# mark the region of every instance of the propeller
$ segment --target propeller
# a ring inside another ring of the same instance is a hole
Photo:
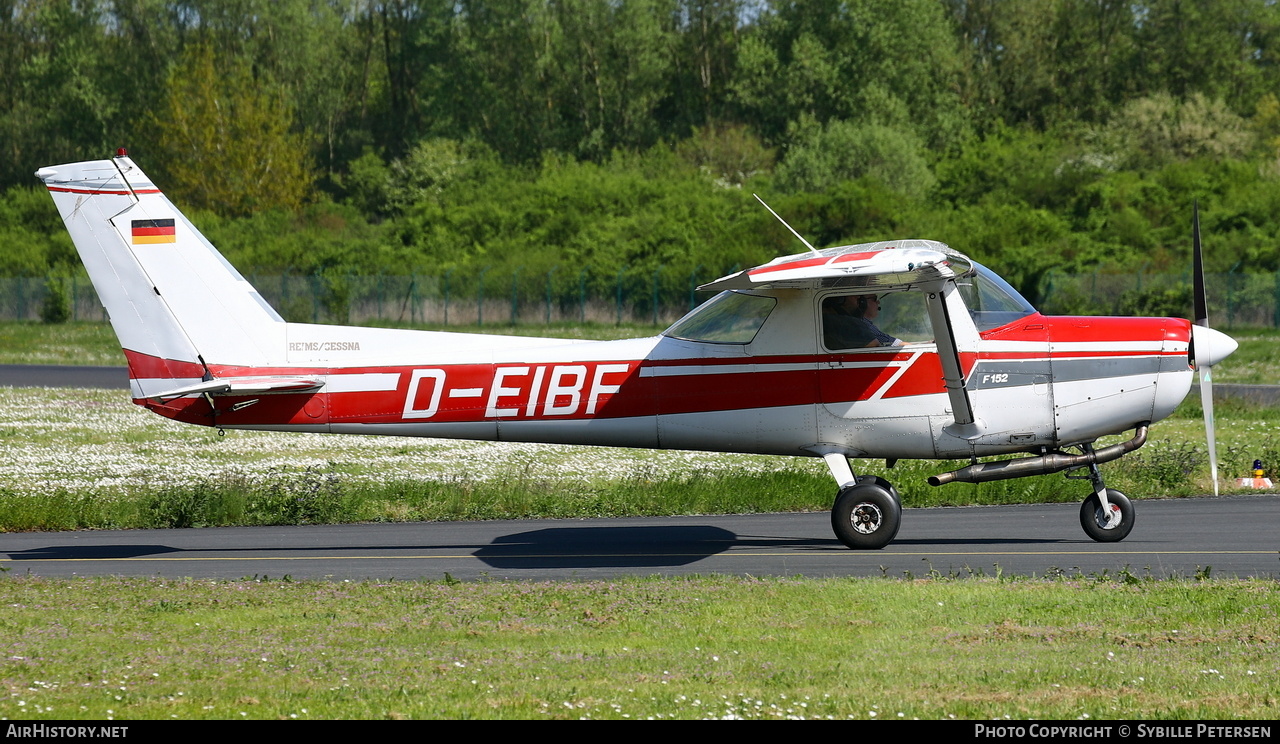
[[[1193,202],[1193,268],[1194,324],[1192,330],[1192,360],[1199,374],[1209,459],[1215,497],[1219,494],[1211,367],[1234,352],[1238,346],[1237,342],[1225,334],[1209,327],[1199,219],[1198,202]]]

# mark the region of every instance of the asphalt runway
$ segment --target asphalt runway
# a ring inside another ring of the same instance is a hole
[[[59,387],[121,389],[128,390],[130,386],[127,367],[119,366],[71,366],[49,365],[0,365],[0,386],[17,387]]]
[[[1280,496],[1261,495],[1215,499],[1136,500],[1137,526],[1123,543],[1103,544],[1089,540],[1079,526],[1079,504],[905,509],[899,537],[882,551],[850,551],[834,540],[827,513],[584,520],[547,520],[0,534],[0,565],[13,575],[62,576],[155,576],[237,579],[245,577],[402,580],[455,578],[529,580],[604,579],[628,575],[882,576],[969,575],[1115,574],[1126,570],[1137,576],[1193,576],[1209,569],[1212,576],[1273,578],[1280,575]],[[127,387],[123,368],[69,368],[0,366],[0,385]]]
[[[840,576],[922,577],[934,571],[946,576],[1080,574],[1192,577],[1208,569],[1213,577],[1280,577],[1280,503],[1274,495],[1245,497],[1136,501],[1137,523],[1132,534],[1122,543],[1100,544],[1086,538],[1078,523],[1078,504],[906,509],[898,538],[883,551],[850,551],[834,540],[827,513],[581,520],[548,520],[0,534],[0,565],[11,570],[10,576],[153,576],[234,579],[253,577],[342,580],[497,579],[530,581],[700,574],[831,577]]]

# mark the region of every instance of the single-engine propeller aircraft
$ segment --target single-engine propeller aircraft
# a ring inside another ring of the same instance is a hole
[[[1079,519],[1094,541],[1121,541],[1134,525],[1134,509],[1123,493],[1107,488],[1097,467],[1143,446],[1150,423],[1167,417],[1189,392],[1194,369],[1206,370],[1236,349],[1234,340],[1201,324],[1170,318],[1046,317],[991,271],[938,241],[899,240],[821,249],[810,249],[705,284],[719,293],[654,338],[601,342],[289,323],[283,320],[175,207],[122,150],[113,159],[45,167],[35,173],[50,191],[125,351],[134,403],[179,421],[221,428],[413,436],[699,450],[823,457],[838,486],[831,515],[835,535],[851,549],[881,549],[897,535],[902,513],[898,491],[882,477],[855,475],[849,459],[970,459],[972,465],[929,478],[931,484],[979,482],[1072,470],[1092,483]],[[854,322],[886,329],[866,343],[836,329]],[[1130,430],[1131,439],[1095,449],[1096,439]],[[1203,280],[1197,271],[1197,319],[1203,318]],[[1010,454],[1020,457],[980,463],[981,458]]]

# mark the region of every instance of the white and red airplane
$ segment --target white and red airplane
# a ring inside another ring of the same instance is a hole
[[[655,338],[601,342],[289,323],[283,320],[122,151],[114,159],[44,167],[35,174],[50,191],[125,351],[134,403],[178,421],[222,428],[414,436],[719,451],[822,457],[839,487],[831,516],[837,538],[853,549],[877,549],[889,543],[900,528],[901,504],[897,491],[881,477],[854,475],[849,459],[969,459],[975,464],[930,478],[934,486],[1083,469],[1093,485],[1081,508],[1081,525],[1094,541],[1121,541],[1134,525],[1134,509],[1125,495],[1106,487],[1097,467],[1143,445],[1149,423],[1167,417],[1189,392],[1195,367],[1203,371],[1236,350],[1235,342],[1214,329],[1173,318],[1046,317],[995,274],[939,242],[911,239],[813,250],[718,279],[705,287],[722,291]],[[911,343],[850,348],[831,334],[832,298],[855,295],[861,307],[884,301],[880,323]],[[1096,450],[1093,441],[1130,430],[1132,439]],[[979,464],[978,459],[1013,453],[1025,456]]]

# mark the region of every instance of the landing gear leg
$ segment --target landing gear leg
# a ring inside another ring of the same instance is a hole
[[[850,549],[880,549],[893,540],[899,529],[901,521],[901,505],[898,493],[888,481],[877,476],[855,476],[843,454],[830,453],[823,456],[840,488],[831,512],[832,528],[838,539]]]
[[[1080,520],[1083,529],[1090,538],[1099,542],[1117,542],[1123,540],[1133,528],[1135,517],[1135,511],[1129,499],[1121,492],[1106,487],[1096,464],[1089,465],[1089,478],[1094,491],[1081,505]]]

